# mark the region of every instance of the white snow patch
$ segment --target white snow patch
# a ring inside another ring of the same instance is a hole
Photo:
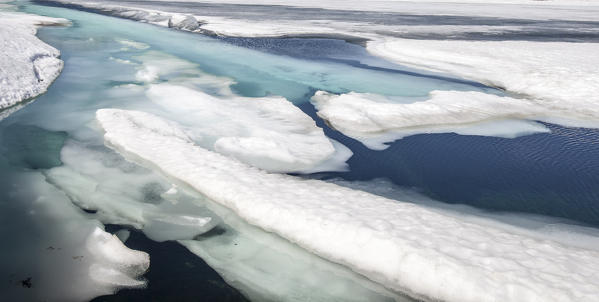
[[[599,127],[599,74],[596,68],[599,64],[599,43],[532,42],[528,41],[449,41],[427,40],[389,39],[383,41],[370,41],[366,47],[370,52],[398,63],[425,69],[449,73],[490,85],[502,87],[511,92],[524,95],[541,110],[554,121],[570,126]]]
[[[387,147],[384,143],[406,136],[419,133],[431,133],[452,132],[468,135],[485,135],[511,138],[521,135],[549,131],[545,126],[536,123],[523,121],[517,119],[533,119],[542,116],[545,110],[535,104],[526,100],[500,96],[478,92],[450,91],[432,91],[428,100],[409,103],[396,103],[383,96],[363,93],[332,94],[319,90],[312,98],[312,102],[318,111],[319,116],[329,122],[331,126],[346,135],[360,141],[370,148],[379,150]]]
[[[186,136],[169,134],[182,132],[177,124],[146,113],[111,109],[103,109],[96,112],[97,119],[106,132],[104,137],[107,143],[132,158],[150,163],[193,187],[211,199],[231,209],[250,223],[277,234],[323,257],[348,266],[360,273],[393,289],[410,291],[416,295],[446,301],[595,301],[599,287],[595,272],[599,270],[599,252],[565,245],[549,240],[541,240],[474,223],[466,222],[414,204],[400,202],[316,180],[304,180],[291,176],[268,173],[197,146]]]
[[[59,59],[60,51],[44,43],[36,37],[36,28],[40,26],[61,25],[69,24],[68,20],[13,12],[0,12],[0,110],[14,105],[20,102],[34,97],[44,92],[61,71],[64,63]]]
[[[186,131],[197,143],[206,148],[232,157],[256,167],[274,172],[313,172],[320,169],[331,170],[343,170],[346,166],[345,162],[353,153],[340,144],[334,144],[315,123],[311,118],[290,102],[281,97],[251,98],[232,96],[221,99],[187,87],[168,84],[153,84],[146,93],[150,99],[175,116],[187,126]],[[320,165],[328,161],[324,168]]]

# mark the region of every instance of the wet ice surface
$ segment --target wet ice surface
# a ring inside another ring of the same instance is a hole
[[[412,136],[393,143],[386,151],[371,151],[346,136],[329,128],[316,115],[314,108],[308,101],[318,89],[339,95],[352,92],[378,94],[411,102],[424,100],[433,89],[488,92],[499,93],[481,85],[408,69],[395,70],[398,66],[357,53],[310,59],[275,56],[228,45],[196,35],[177,33],[146,25],[70,11],[31,7],[33,11],[40,10],[75,20],[74,28],[42,30],[42,38],[61,50],[66,64],[64,74],[49,93],[0,124],[9,147],[4,151],[10,170],[40,171],[40,176],[26,180],[22,187],[46,186],[69,197],[69,207],[83,213],[87,224],[112,223],[138,230],[157,242],[175,240],[203,259],[228,283],[252,300],[355,300],[381,301],[410,299],[385,289],[344,267],[324,260],[278,236],[246,223],[233,211],[221,206],[176,180],[164,177],[154,166],[140,167],[105,146],[101,130],[93,119],[97,109],[109,107],[147,111],[183,125],[180,130],[162,132],[167,138],[190,137],[194,143],[218,152],[214,145],[202,143],[202,137],[212,135],[209,141],[216,140],[223,134],[212,131],[195,132],[211,125],[182,117],[186,98],[208,101],[212,114],[222,111],[220,102],[231,102],[244,109],[243,116],[254,114],[243,103],[281,96],[299,106],[304,113],[292,109],[292,115],[302,122],[311,117],[317,123],[303,128],[314,130],[346,145],[354,154],[348,162],[350,172],[322,173],[323,177],[343,177],[349,180],[388,177],[396,184],[420,187],[426,193],[450,202],[464,202],[484,208],[525,211],[564,217],[597,225],[597,163],[593,143],[596,130],[565,128],[549,124],[541,124],[553,133],[521,137],[513,140],[444,134]],[[525,237],[529,244],[548,239],[553,250],[555,239],[569,249],[595,249],[596,229],[567,226],[573,222],[538,218],[541,223],[499,230]],[[448,206],[449,210],[482,218],[468,222],[496,232],[496,227],[483,215]],[[442,291],[436,292],[420,283],[412,286],[405,282],[399,287],[417,295],[442,296]],[[153,93],[172,87],[186,95],[169,103],[167,94]],[[581,246],[565,239],[570,232],[581,236],[588,245]],[[178,277],[178,273],[162,265],[163,276]],[[326,40],[307,40],[316,45],[340,43]],[[265,188],[255,186],[239,195],[252,194]],[[515,287],[512,294],[525,297],[525,289]],[[161,281],[154,279],[149,290],[160,288]],[[443,206],[433,206],[433,210],[445,217]],[[260,164],[241,156],[236,158],[256,166]],[[507,263],[487,258],[489,266]],[[268,122],[254,129],[269,128],[271,115],[266,116]],[[365,263],[382,256],[377,253],[372,258],[359,258]],[[546,285],[536,280],[534,292]],[[368,191],[370,186],[357,184],[357,189]],[[232,288],[224,288],[234,297],[239,297]],[[460,278],[473,278],[471,274],[458,274]],[[375,182],[375,189],[389,185]],[[561,151],[547,155],[546,149]],[[89,297],[103,293],[88,291]],[[500,172],[488,176],[488,169]],[[119,238],[126,238],[125,232],[118,232]],[[554,237],[543,236],[547,229]],[[212,168],[223,168],[217,161]],[[357,269],[351,260],[346,265]],[[399,200],[403,195],[389,194]],[[308,247],[310,239],[301,243]],[[196,282],[208,282],[198,277]]]

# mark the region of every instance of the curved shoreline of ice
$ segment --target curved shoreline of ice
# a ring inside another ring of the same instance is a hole
[[[311,100],[317,110],[317,114],[337,130],[348,136],[358,140],[370,148],[379,150],[388,147],[382,143],[393,141],[404,136],[423,133],[453,132],[466,135],[484,135],[511,138],[522,135],[549,131],[545,126],[522,119],[535,119],[545,114],[545,110],[526,100],[471,91],[432,91],[428,100],[409,103],[400,103],[394,102],[380,95],[353,92],[339,95],[328,93],[324,91],[317,91]]]
[[[62,70],[63,62],[59,59],[60,53],[57,49],[43,42],[36,37],[37,27],[44,26],[66,25],[70,22],[65,19],[40,16],[15,12],[0,12],[0,110],[8,108],[45,92]]]
[[[417,296],[446,301],[594,301],[599,285],[594,275],[599,269],[599,255],[597,251],[571,247],[547,240],[540,240],[461,220],[412,204],[399,202],[317,180],[304,180],[291,176],[268,173],[199,147],[174,123],[143,112],[108,109],[100,109],[95,116],[105,131],[105,142],[127,157],[147,163],[190,185],[211,199],[231,209],[248,222],[275,233],[325,258],[344,265],[392,289],[410,292]]]

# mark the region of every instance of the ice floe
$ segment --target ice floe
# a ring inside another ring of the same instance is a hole
[[[490,85],[504,88],[510,92],[520,94],[536,105],[548,115],[553,116],[551,120],[565,125],[595,127],[599,126],[599,99],[596,94],[599,89],[599,74],[595,68],[599,63],[599,57],[595,55],[599,50],[599,43],[540,42],[520,41],[452,41],[389,39],[384,41],[373,41],[368,43],[367,49],[375,54],[403,64],[454,74]]]
[[[0,11],[0,110],[14,105],[43,93],[59,74],[64,64],[59,58],[60,52],[56,49],[44,43],[36,37],[36,30],[39,26],[60,25],[68,25],[68,21],[64,19],[40,16],[15,12],[6,12]]]
[[[540,118],[546,111],[530,101],[471,91],[432,91],[428,100],[409,103],[398,103],[379,95],[355,93],[337,95],[318,90],[312,98],[312,102],[318,111],[318,115],[325,120],[334,128],[346,135],[356,139],[373,149],[383,149],[387,147],[384,143],[409,135],[420,133],[454,132],[460,134],[497,136],[510,138],[526,134],[550,131],[539,123],[517,120]]]
[[[147,113],[103,108],[97,112],[96,117],[104,130],[106,143],[124,154],[127,158],[159,168],[165,173],[186,183],[213,200],[229,208],[250,223],[277,234],[325,258],[344,265],[392,289],[408,291],[417,296],[446,301],[594,301],[599,288],[595,274],[599,267],[599,252],[566,245],[549,240],[542,240],[471,222],[467,222],[415,204],[400,202],[316,180],[305,180],[291,176],[268,173],[197,146],[180,128],[177,124]]]
[[[136,228],[155,241],[177,240],[191,251],[201,257],[229,283],[254,301],[413,301],[405,297],[396,294],[340,265],[331,263],[273,234],[265,232],[244,222],[229,210],[188,189],[184,184],[172,183],[156,173],[126,161],[111,150],[95,143],[68,140],[61,153],[62,165],[45,172],[47,180],[66,194],[72,202],[86,211],[86,217],[98,219],[104,223],[116,223]],[[111,275],[110,270],[94,270],[99,279]],[[128,236],[129,230],[121,230],[115,233],[123,242]]]
[[[232,96],[221,99],[207,94],[201,91],[170,84],[153,84],[147,91],[148,97],[187,126],[186,131],[199,145],[222,154],[230,156],[253,166],[274,172],[312,172],[320,170],[344,170],[345,162],[353,153],[347,148],[328,139],[321,128],[317,127],[314,121],[297,107],[282,97],[251,98]]]

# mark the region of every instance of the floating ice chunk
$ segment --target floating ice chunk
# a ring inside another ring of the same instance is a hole
[[[144,252],[128,249],[117,236],[108,233],[97,227],[87,239],[86,246],[89,252],[97,259],[99,267],[106,269],[110,267],[110,271],[116,272],[129,276],[132,281],[135,280],[135,282],[127,285],[142,285],[145,283],[135,279],[135,277],[145,272],[149,267],[150,258],[148,254]],[[94,276],[92,273],[92,277],[98,277],[105,280],[104,276]]]
[[[488,135],[506,137],[514,137],[518,135],[549,131],[543,126],[533,122],[512,120],[519,118],[533,118],[543,113],[543,109],[526,100],[498,96],[479,92],[447,91],[432,91],[428,100],[405,104],[392,102],[384,97],[378,95],[358,93],[352,93],[337,95],[318,90],[312,98],[312,102],[318,110],[318,115],[327,121],[334,128],[346,135],[359,140],[371,149],[383,149],[387,147],[384,143],[409,135],[421,133],[455,132],[460,134],[477,135]]]
[[[203,147],[232,157],[256,167],[275,172],[312,172],[324,169],[342,170],[346,167],[345,162],[353,153],[339,143],[334,144],[315,123],[311,118],[290,102],[281,97],[250,98],[231,96],[224,98],[217,98],[200,91],[181,86],[166,84],[155,84],[150,86],[147,94],[150,99],[186,125],[188,134]]]
[[[150,83],[160,80],[169,80],[188,85],[194,87],[213,91],[217,94],[226,95],[232,95],[230,86],[235,83],[232,79],[224,77],[215,76],[202,72],[198,64],[158,51],[146,51],[145,53],[133,57],[134,60],[140,63],[137,68],[136,79],[141,82]]]
[[[196,192],[190,192],[184,184],[171,184],[155,173],[127,162],[107,148],[70,140],[64,146],[61,156],[63,165],[46,172],[47,179],[68,194],[71,201],[87,210],[86,217],[99,219],[105,223],[120,223],[136,227],[149,238],[157,241],[174,240],[183,240],[188,248],[205,260],[232,285],[239,289],[256,301],[346,301],[352,299],[356,301],[404,301],[393,298],[397,295],[341,266],[333,264],[306,251],[273,234],[268,233],[249,225],[228,210],[210,201]],[[127,280],[126,275],[116,273],[110,268],[96,272],[102,277]],[[130,231],[122,230],[115,234],[123,241],[122,233]],[[164,135],[176,134],[180,132],[168,132]]]
[[[464,221],[415,204],[400,202],[316,180],[305,180],[292,176],[268,173],[197,146],[191,140],[165,135],[170,132],[178,132],[178,125],[147,113],[102,108],[95,114],[105,132],[106,142],[130,158],[150,164],[190,185],[211,199],[229,208],[250,223],[277,234],[323,257],[344,265],[392,289],[411,291],[414,295],[445,301],[595,301],[599,286],[595,273],[599,270],[599,252],[565,245],[549,240],[541,240],[480,224]],[[175,129],[159,129],[164,126]]]
[[[146,235],[151,239],[158,242],[170,240],[176,240],[191,239],[212,229],[217,224],[217,220],[215,220],[210,217],[201,217],[185,215],[159,215],[154,214],[149,216],[143,230]]]
[[[65,25],[69,24],[68,20],[13,12],[0,12],[0,110],[14,105],[20,102],[34,97],[44,92],[59,74],[64,64],[59,58],[60,52],[56,49],[44,43],[36,37],[36,27],[47,25]]]
[[[538,42],[524,41],[454,41],[387,39],[368,43],[367,49],[374,54],[402,64],[453,74],[494,86],[502,87],[509,91],[528,96],[529,101],[546,111],[546,115],[567,126],[599,127],[599,99],[597,95],[599,84],[599,77],[595,67],[599,64],[599,43]]]
[[[150,46],[144,43],[139,42],[125,39],[117,39],[116,41],[125,46],[122,50],[129,50],[129,48],[133,48],[139,50],[144,50],[149,48]]]
[[[123,245],[119,239],[103,230],[99,222],[83,214],[64,194],[48,183],[42,174],[37,172],[11,173],[9,169],[3,168],[0,177],[0,200],[0,219],[1,220],[0,236],[12,239],[0,249],[0,270],[10,279],[0,285],[0,298],[4,301],[35,301],[41,299],[45,301],[87,301],[98,296],[110,294],[123,287],[141,287],[146,282],[137,278],[147,270],[149,263],[149,255],[143,252],[132,250]],[[20,282],[28,279],[32,287],[28,288],[23,287]],[[0,166],[3,160],[0,156]]]

